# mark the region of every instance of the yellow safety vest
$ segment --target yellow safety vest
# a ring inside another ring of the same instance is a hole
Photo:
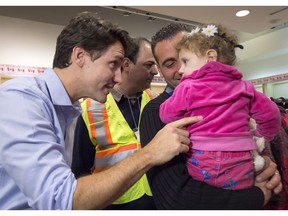
[[[83,114],[82,115],[88,130],[90,138],[95,147],[95,155],[94,166],[91,172],[96,173],[102,171],[117,163],[136,151],[141,148],[141,145],[135,137],[133,132],[123,116],[116,103],[111,93],[108,93],[106,104],[100,103],[89,98],[82,103]],[[134,185],[112,204],[121,204],[133,201],[139,198],[145,194],[152,196],[146,175],[145,173]],[[157,96],[157,95],[147,90],[142,93],[140,113],[141,113],[145,105],[152,99]]]

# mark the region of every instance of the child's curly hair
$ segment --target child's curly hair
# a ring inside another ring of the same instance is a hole
[[[217,24],[211,23],[211,24],[216,26],[218,32],[214,34],[214,36],[207,37],[204,33],[199,32],[191,34],[187,34],[178,44],[176,47],[177,50],[180,50],[182,48],[190,50],[196,54],[201,56],[205,55],[206,51],[210,49],[214,49],[217,53],[217,61],[221,62],[221,63],[233,66],[237,63],[237,58],[235,52],[235,47],[239,47],[239,48],[243,49],[243,46],[239,45],[237,36],[233,33],[229,33],[226,27],[221,24]],[[204,25],[198,27],[201,29],[208,26]]]

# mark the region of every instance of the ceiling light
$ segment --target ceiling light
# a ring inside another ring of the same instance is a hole
[[[248,10],[240,10],[242,11],[238,11],[236,14],[237,17],[242,17],[246,16],[251,12]]]

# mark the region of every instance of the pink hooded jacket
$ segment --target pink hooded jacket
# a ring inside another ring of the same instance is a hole
[[[203,120],[188,126],[192,148],[200,150],[213,151],[243,151],[256,149],[256,145],[252,138],[253,134],[249,130],[249,121],[250,117],[256,120],[258,133],[269,141],[278,134],[280,127],[280,113],[276,104],[263,94],[255,90],[254,86],[250,82],[241,80],[242,74],[234,67],[213,61],[208,63],[198,70],[189,75],[182,78],[179,85],[174,90],[173,95],[160,106],[160,118],[164,123],[168,123],[184,117],[203,115]]]

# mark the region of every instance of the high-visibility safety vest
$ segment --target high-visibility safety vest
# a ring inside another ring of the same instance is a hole
[[[111,93],[108,93],[107,100],[105,103],[100,103],[89,98],[82,102],[83,115],[82,115],[89,133],[90,139],[95,147],[95,155],[94,166],[91,172],[96,173],[104,170],[115,164],[141,148],[141,144],[136,138],[132,130],[119,109]],[[145,194],[152,196],[146,175],[145,173],[134,185],[112,204],[121,204],[133,201],[141,197]],[[153,98],[157,96],[157,95],[147,90],[142,93],[140,112],[141,114],[145,105]]]

